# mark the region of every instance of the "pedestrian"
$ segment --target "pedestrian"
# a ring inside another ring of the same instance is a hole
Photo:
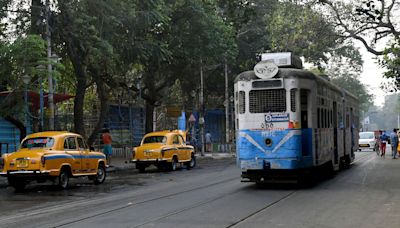
[[[109,129],[104,129],[102,136],[103,143],[104,145],[103,152],[106,156],[107,163],[108,167],[111,163],[112,153],[112,138]]]
[[[208,130],[205,136],[206,148],[206,152],[211,152],[211,145],[212,141],[211,139],[212,137],[210,132]]]
[[[399,141],[398,145],[397,150],[399,154],[398,156],[400,157],[400,141]],[[400,140],[400,129],[399,128],[395,129],[397,130],[397,134],[399,139]]]
[[[397,150],[399,139],[397,132],[397,128],[393,129],[393,131],[390,135],[391,146],[392,152],[392,158],[395,159],[396,159]]]
[[[383,132],[380,136],[379,138],[380,144],[381,157],[385,156],[386,149],[386,145],[389,137],[386,134],[386,132]]]

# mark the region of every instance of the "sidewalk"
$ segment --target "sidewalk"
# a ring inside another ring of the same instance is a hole
[[[113,157],[111,161],[111,165],[107,168],[107,172],[117,172],[123,170],[131,169],[135,169],[136,167],[134,163],[130,163],[128,159],[117,157]],[[229,153],[222,153],[216,152],[218,153],[207,153],[206,152],[204,156],[201,156],[199,152],[196,155],[196,159],[199,160],[210,159],[214,159],[231,158],[236,156],[235,154]]]

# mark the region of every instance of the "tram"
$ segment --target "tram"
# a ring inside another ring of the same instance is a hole
[[[234,92],[237,164],[242,170],[242,182],[260,182],[283,177],[296,178],[305,172],[309,172],[322,167],[332,173],[345,165],[349,165],[354,159],[354,151],[358,150],[359,109],[357,97],[348,92],[332,84],[327,76],[320,76],[303,69],[301,59],[290,53],[268,53],[262,55],[262,61],[257,64],[252,71],[247,71],[240,74],[235,78]]]

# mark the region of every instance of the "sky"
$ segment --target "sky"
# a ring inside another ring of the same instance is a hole
[[[374,54],[368,52],[361,42],[355,41],[356,46],[360,48],[360,52],[362,55],[364,63],[363,67],[363,71],[361,75],[360,79],[363,84],[367,85],[370,93],[374,95],[374,104],[378,106],[383,106],[384,101],[385,99],[385,95],[388,95],[389,93],[382,90],[380,87],[381,83],[386,81],[383,76],[384,69],[379,67],[375,58]]]

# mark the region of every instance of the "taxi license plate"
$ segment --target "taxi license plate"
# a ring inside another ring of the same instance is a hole
[[[360,147],[369,147],[369,144],[360,144]]]
[[[152,156],[152,152],[145,152],[145,155],[149,157]]]
[[[20,159],[22,160],[17,160],[16,163],[18,168],[24,168],[28,167],[29,161],[30,160],[24,159]]]

